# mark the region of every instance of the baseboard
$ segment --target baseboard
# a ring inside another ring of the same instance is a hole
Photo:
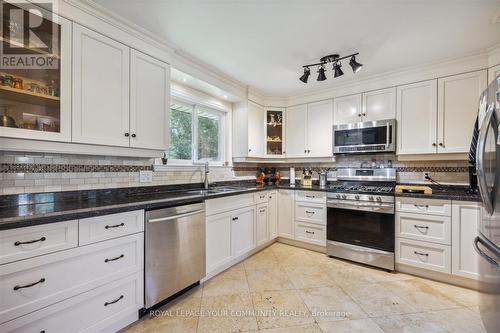
[[[278,237],[277,241],[281,243],[306,249],[322,253],[326,253],[326,246],[321,246],[304,242],[291,239],[282,237]]]
[[[467,288],[469,289],[478,290],[478,286],[479,282],[475,280],[453,275],[414,267],[403,264],[396,263],[395,270],[398,272],[404,273],[445,283]]]

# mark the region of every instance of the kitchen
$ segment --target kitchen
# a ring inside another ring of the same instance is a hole
[[[2,1],[2,35],[0,91],[0,332],[496,332],[500,327],[500,239],[497,201],[500,152],[497,146],[500,74],[500,1],[438,3],[382,1],[376,4],[347,1],[248,2],[229,5],[225,2],[175,1],[62,0],[58,1]],[[316,32],[337,33],[333,42]]]

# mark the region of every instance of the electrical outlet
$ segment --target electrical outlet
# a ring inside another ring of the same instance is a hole
[[[425,172],[427,173],[425,173],[423,178],[425,179],[423,180],[429,180],[430,176],[429,173]]]
[[[153,172],[149,170],[141,170],[143,171],[139,171],[139,182],[142,183],[148,183],[152,182]]]

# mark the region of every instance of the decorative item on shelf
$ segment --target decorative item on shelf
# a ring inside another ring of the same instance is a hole
[[[168,161],[167,154],[166,152],[163,152],[163,154],[161,158],[162,164],[165,165],[166,165]]]
[[[9,75],[3,75],[3,85],[6,86],[13,87],[14,85],[14,80],[13,76]]]
[[[3,109],[2,114],[2,116],[0,116],[0,126],[5,127],[18,128],[18,127],[15,121],[12,117],[8,115],[9,111],[9,105],[2,105],[1,104],[0,109]]]
[[[321,58],[319,63],[310,64],[302,66],[304,70],[303,74],[299,80],[306,84],[310,75],[310,67],[318,67],[318,76],[317,81],[323,81],[327,79],[325,72],[325,64],[333,63],[334,78],[340,77],[344,74],[341,68],[342,67],[341,60],[346,59],[350,57],[349,65],[350,65],[354,73],[356,73],[361,69],[363,65],[357,62],[355,57],[360,53],[355,53],[340,58],[339,54],[332,54]]]
[[[303,170],[302,179],[302,186],[307,187],[312,187],[312,170],[310,169],[305,169]]]
[[[15,78],[13,81],[13,88],[17,89],[21,89],[22,91],[23,87],[23,80],[19,78]]]
[[[264,184],[264,181],[266,176],[262,169],[258,169],[256,177],[256,183],[258,184],[262,184],[260,185]]]

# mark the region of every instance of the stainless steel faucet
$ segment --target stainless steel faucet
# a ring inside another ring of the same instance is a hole
[[[209,167],[209,163],[207,160],[205,163],[205,172],[204,183],[204,187],[207,191],[209,187],[208,177],[209,171],[210,173]]]

